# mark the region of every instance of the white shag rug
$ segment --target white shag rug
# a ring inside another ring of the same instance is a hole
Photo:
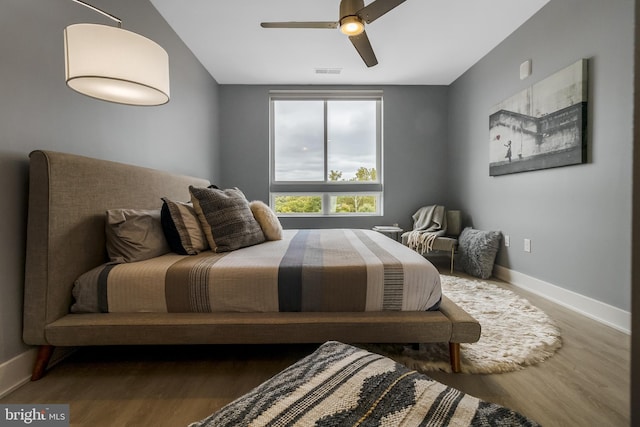
[[[478,342],[471,344],[461,344],[461,368],[463,373],[484,374],[510,372],[541,362],[552,356],[562,345],[559,327],[541,310],[511,291],[483,281],[441,275],[442,289],[444,294],[479,321],[481,325],[481,336]],[[434,371],[451,372],[448,347],[447,343],[421,344],[418,351],[408,345],[366,345],[368,350],[384,354],[412,369],[423,372]]]

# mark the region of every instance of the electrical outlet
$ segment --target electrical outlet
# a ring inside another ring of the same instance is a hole
[[[524,240],[524,251],[530,253],[531,251],[531,240],[526,238]]]
[[[504,237],[504,241],[505,247],[509,247],[510,245],[510,237],[509,235],[505,235]]]

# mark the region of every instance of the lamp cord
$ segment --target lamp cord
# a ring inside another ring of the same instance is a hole
[[[122,20],[100,9],[81,0],[71,0],[86,7],[107,17],[117,23],[119,29],[122,25]]]

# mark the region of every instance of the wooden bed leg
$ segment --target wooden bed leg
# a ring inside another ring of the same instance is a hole
[[[450,261],[450,273],[453,274],[454,270],[454,262],[455,250],[455,246],[452,246],[451,250]]]
[[[460,343],[449,342],[450,361],[452,372],[457,373],[461,372],[460,348]]]
[[[50,360],[52,356],[54,350],[54,346],[50,345],[43,345],[39,347],[36,360],[32,372],[31,381],[37,381],[43,377]]]

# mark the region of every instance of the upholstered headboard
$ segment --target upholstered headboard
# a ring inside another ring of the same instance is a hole
[[[68,314],[72,299],[71,293],[74,280],[81,274],[106,261],[104,219],[106,210],[114,208],[159,209],[162,203],[160,198],[164,196],[177,200],[190,200],[188,185],[209,186],[209,180],[173,174],[146,168],[69,154],[38,150],[30,153],[29,200],[25,281],[24,322],[23,339],[27,344],[38,345],[47,344],[44,331],[46,325]]]

